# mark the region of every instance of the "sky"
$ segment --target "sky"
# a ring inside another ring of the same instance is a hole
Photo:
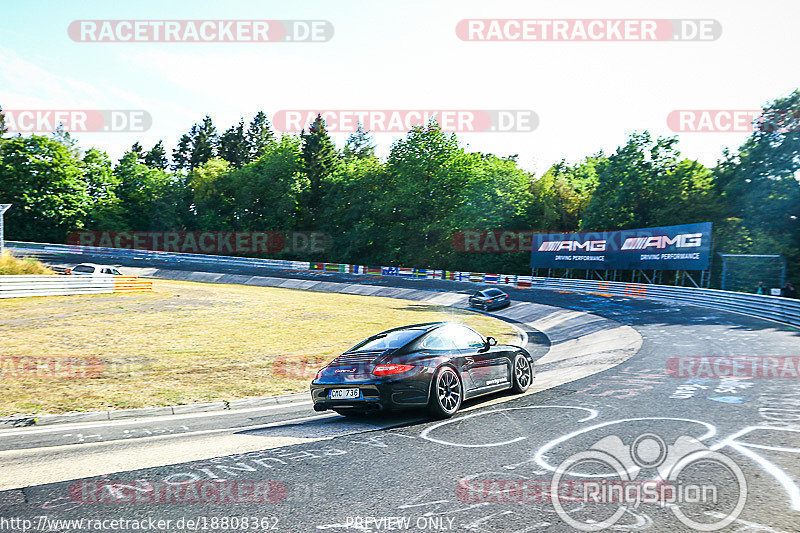
[[[138,139],[147,149],[162,138],[170,152],[180,136],[208,113],[220,131],[263,109],[271,119],[276,110],[418,109],[423,110],[533,110],[540,121],[534,131],[457,133],[470,150],[506,155],[518,154],[521,166],[539,175],[561,158],[573,162],[598,151],[613,152],[632,131],[650,130],[654,135],[675,135],[666,122],[671,111],[685,109],[754,110],[800,87],[798,16],[800,5],[796,0],[763,2],[572,0],[565,2],[522,1],[308,0],[301,2],[164,0],[129,3],[0,0],[0,106],[7,110],[122,109],[145,110],[153,119],[147,132],[84,132],[76,135],[83,149],[95,146],[117,159]],[[327,42],[208,43],[98,43],[73,41],[66,30],[74,20],[181,20],[185,19],[324,20],[331,22],[335,34]],[[617,42],[492,42],[460,40],[455,27],[461,19],[715,19],[723,28],[719,39],[707,41]],[[725,147],[737,148],[747,137],[745,132],[682,132],[679,147],[684,156],[713,166]],[[379,155],[386,156],[390,146],[402,133],[376,133]],[[341,148],[347,135],[339,132],[333,136]]]

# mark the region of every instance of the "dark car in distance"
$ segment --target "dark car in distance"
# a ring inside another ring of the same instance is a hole
[[[498,288],[490,288],[478,291],[469,298],[469,306],[475,308],[481,309],[486,311],[504,307],[510,305],[510,296]]]
[[[508,389],[520,394],[529,388],[534,378],[534,360],[524,348],[510,345],[499,345],[493,337],[486,338],[464,324],[452,322],[437,322],[401,327],[382,332],[363,341],[339,356],[318,372],[311,384],[311,393],[315,411],[333,410],[342,415],[351,416],[392,409],[424,407],[436,418],[448,418],[457,412],[464,400]]]

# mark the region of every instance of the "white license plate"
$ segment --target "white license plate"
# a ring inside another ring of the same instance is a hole
[[[329,399],[333,400],[348,399],[356,399],[360,398],[360,390],[356,388],[351,388],[347,389],[333,389],[329,391]]]

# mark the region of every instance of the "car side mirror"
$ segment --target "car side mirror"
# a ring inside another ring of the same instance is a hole
[[[497,345],[497,341],[493,336],[492,338],[491,336],[486,338],[485,347],[484,345],[484,350],[488,350],[493,346]]]

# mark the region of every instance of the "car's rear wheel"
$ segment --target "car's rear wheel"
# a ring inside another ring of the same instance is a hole
[[[436,373],[432,384],[431,395],[428,408],[431,415],[437,418],[450,418],[457,412],[461,405],[463,396],[461,380],[455,371],[451,367],[443,366],[438,369]]]
[[[533,380],[533,368],[528,358],[521,354],[517,354],[514,361],[512,384],[512,391],[516,393],[522,393],[528,390]]]

